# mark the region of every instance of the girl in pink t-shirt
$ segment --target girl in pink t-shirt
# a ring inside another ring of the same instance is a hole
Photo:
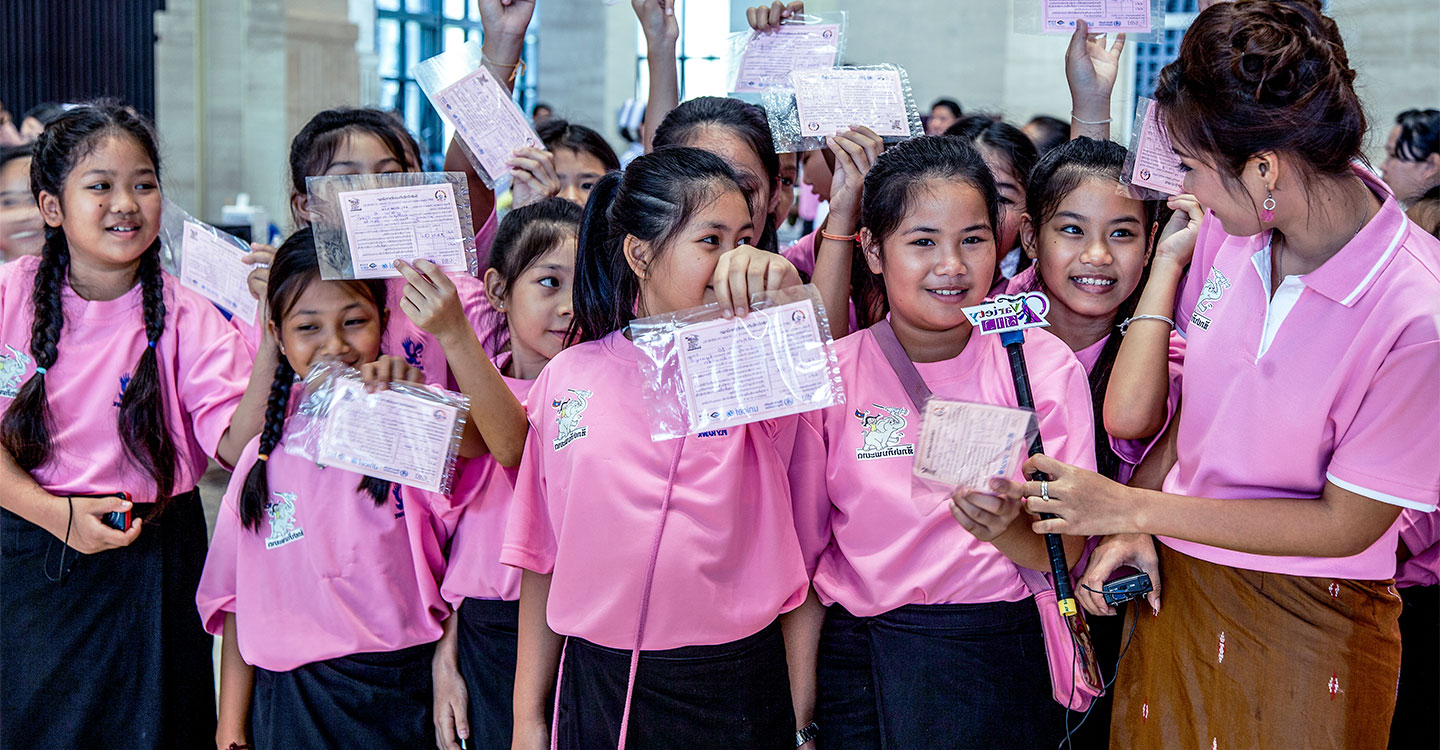
[[[951,137],[925,137],[896,144],[879,157],[866,178],[860,241],[863,259],[889,304],[884,321],[836,344],[848,402],[807,415],[823,436],[828,453],[814,492],[797,498],[797,512],[819,602],[828,606],[819,638],[817,719],[824,747],[1042,747],[1064,738],[1063,711],[1052,699],[1040,616],[1018,569],[1050,570],[1044,541],[1031,531],[1016,501],[927,482],[912,475],[920,420],[902,377],[892,368],[879,343],[889,328],[929,389],[942,398],[1015,407],[1018,399],[1007,356],[998,336],[979,335],[962,310],[983,301],[990,287],[996,247],[996,187],[982,157],[970,143]],[[1095,455],[1085,372],[1062,341],[1038,329],[1027,332],[1026,351],[1040,429],[1047,453],[1093,466]],[[1082,539],[1065,540],[1072,560],[1079,555]]]
[[[431,656],[448,609],[438,592],[444,566],[439,516],[445,499],[335,467],[326,468],[286,449],[284,434],[297,378],[304,378],[318,361],[333,359],[359,369],[367,382],[381,388],[393,381],[423,382],[421,373],[402,358],[379,355],[387,311],[383,281],[321,281],[313,237],[308,229],[293,234],[276,252],[267,291],[268,336],[277,341],[282,357],[274,369],[263,430],[240,457],[217,518],[215,535],[195,599],[206,630],[223,637],[218,746],[244,746],[249,739],[258,747],[332,748],[347,745],[395,748],[427,747],[434,742],[430,686]],[[468,423],[459,454],[472,457],[514,438],[495,425]],[[514,398],[498,383],[501,393],[484,394],[491,399]]]
[[[799,283],[798,274],[782,257],[747,245],[754,232],[750,210],[733,171],[713,153],[676,146],[639,157],[622,173],[609,173],[597,185],[586,208],[576,261],[574,334],[581,340],[553,358],[532,387],[528,404],[531,428],[515,489],[500,562],[523,568],[515,688],[515,747],[589,749],[630,745],[634,747],[793,748],[797,722],[809,724],[803,688],[792,705],[786,650],[776,618],[803,602],[809,584],[793,517],[788,467],[805,463],[797,447],[798,417],[757,423],[653,443],[636,349],[625,333],[631,319],[717,302],[729,314],[746,314],[751,294]],[[813,684],[813,664],[795,668],[797,684]],[[819,451],[813,433],[804,450]]]
[[[0,624],[4,687],[0,694],[0,745],[8,747],[200,747],[214,740],[210,637],[200,628],[188,601],[203,562],[207,531],[196,485],[212,457],[231,465],[260,426],[263,385],[245,393],[251,365],[243,344],[213,305],[163,273],[160,262],[160,163],[151,127],[127,106],[106,102],[74,108],[46,129],[36,145],[30,176],[46,228],[43,253],[6,264],[0,271],[0,533]]]
[[[473,747],[508,747],[512,739],[517,623],[521,571],[500,563],[500,552],[514,489],[515,471],[488,456],[469,460],[461,469],[442,523],[453,532],[441,593],[456,613],[445,621],[445,633],[434,656],[435,712],[441,748],[455,750],[458,737]],[[505,317],[506,343],[496,362],[507,385],[522,403],[543,367],[563,349],[572,317],[571,291],[577,237],[582,209],[564,198],[551,198],[510,211],[500,225],[485,280],[494,308]],[[464,322],[458,311],[451,316]]]

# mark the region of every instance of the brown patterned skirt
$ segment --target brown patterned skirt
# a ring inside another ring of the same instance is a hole
[[[1116,682],[1110,746],[1125,749],[1198,748],[1233,750],[1260,748],[1385,748],[1395,707],[1401,648],[1398,621],[1402,604],[1390,581],[1358,581],[1300,577],[1238,569],[1202,561],[1158,544],[1163,578],[1162,610],[1158,617],[1145,605],[1128,607],[1127,618],[1139,617],[1127,655],[1121,661]]]

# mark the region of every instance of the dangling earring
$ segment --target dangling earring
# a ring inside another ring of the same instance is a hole
[[[1267,197],[1262,205],[1263,209],[1260,215],[1262,222],[1269,223],[1274,221],[1274,210],[1276,206],[1276,202],[1271,191],[1267,190]]]

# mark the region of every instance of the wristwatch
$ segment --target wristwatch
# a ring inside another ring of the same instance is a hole
[[[795,737],[795,747],[799,748],[819,737],[819,728],[817,723],[813,721],[808,724],[797,731]]]

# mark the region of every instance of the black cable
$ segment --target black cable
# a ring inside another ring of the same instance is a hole
[[[1111,678],[1103,686],[1104,691],[1108,693],[1118,676],[1118,668],[1130,645],[1141,614],[1137,612],[1115,664]],[[1066,709],[1066,735],[1056,749],[1061,750],[1067,747],[1073,748],[1072,738],[1074,733],[1079,731],[1089,717],[1095,706],[1093,699],[1078,724],[1071,728],[1069,724],[1069,718],[1070,710]],[[1072,641],[1075,645],[1075,666],[1078,666],[1080,644],[1073,631],[1071,631]],[[1073,700],[1074,686],[1072,681],[1071,694],[1071,700]]]
[[[64,540],[60,557],[60,561],[56,576],[51,576],[48,564],[51,549],[53,549],[53,538],[47,545],[46,557],[43,566],[43,570],[48,580],[57,583],[62,581],[65,576],[65,558],[66,550],[69,549],[68,541],[73,523],[73,496],[66,496],[69,504],[69,516]]]

